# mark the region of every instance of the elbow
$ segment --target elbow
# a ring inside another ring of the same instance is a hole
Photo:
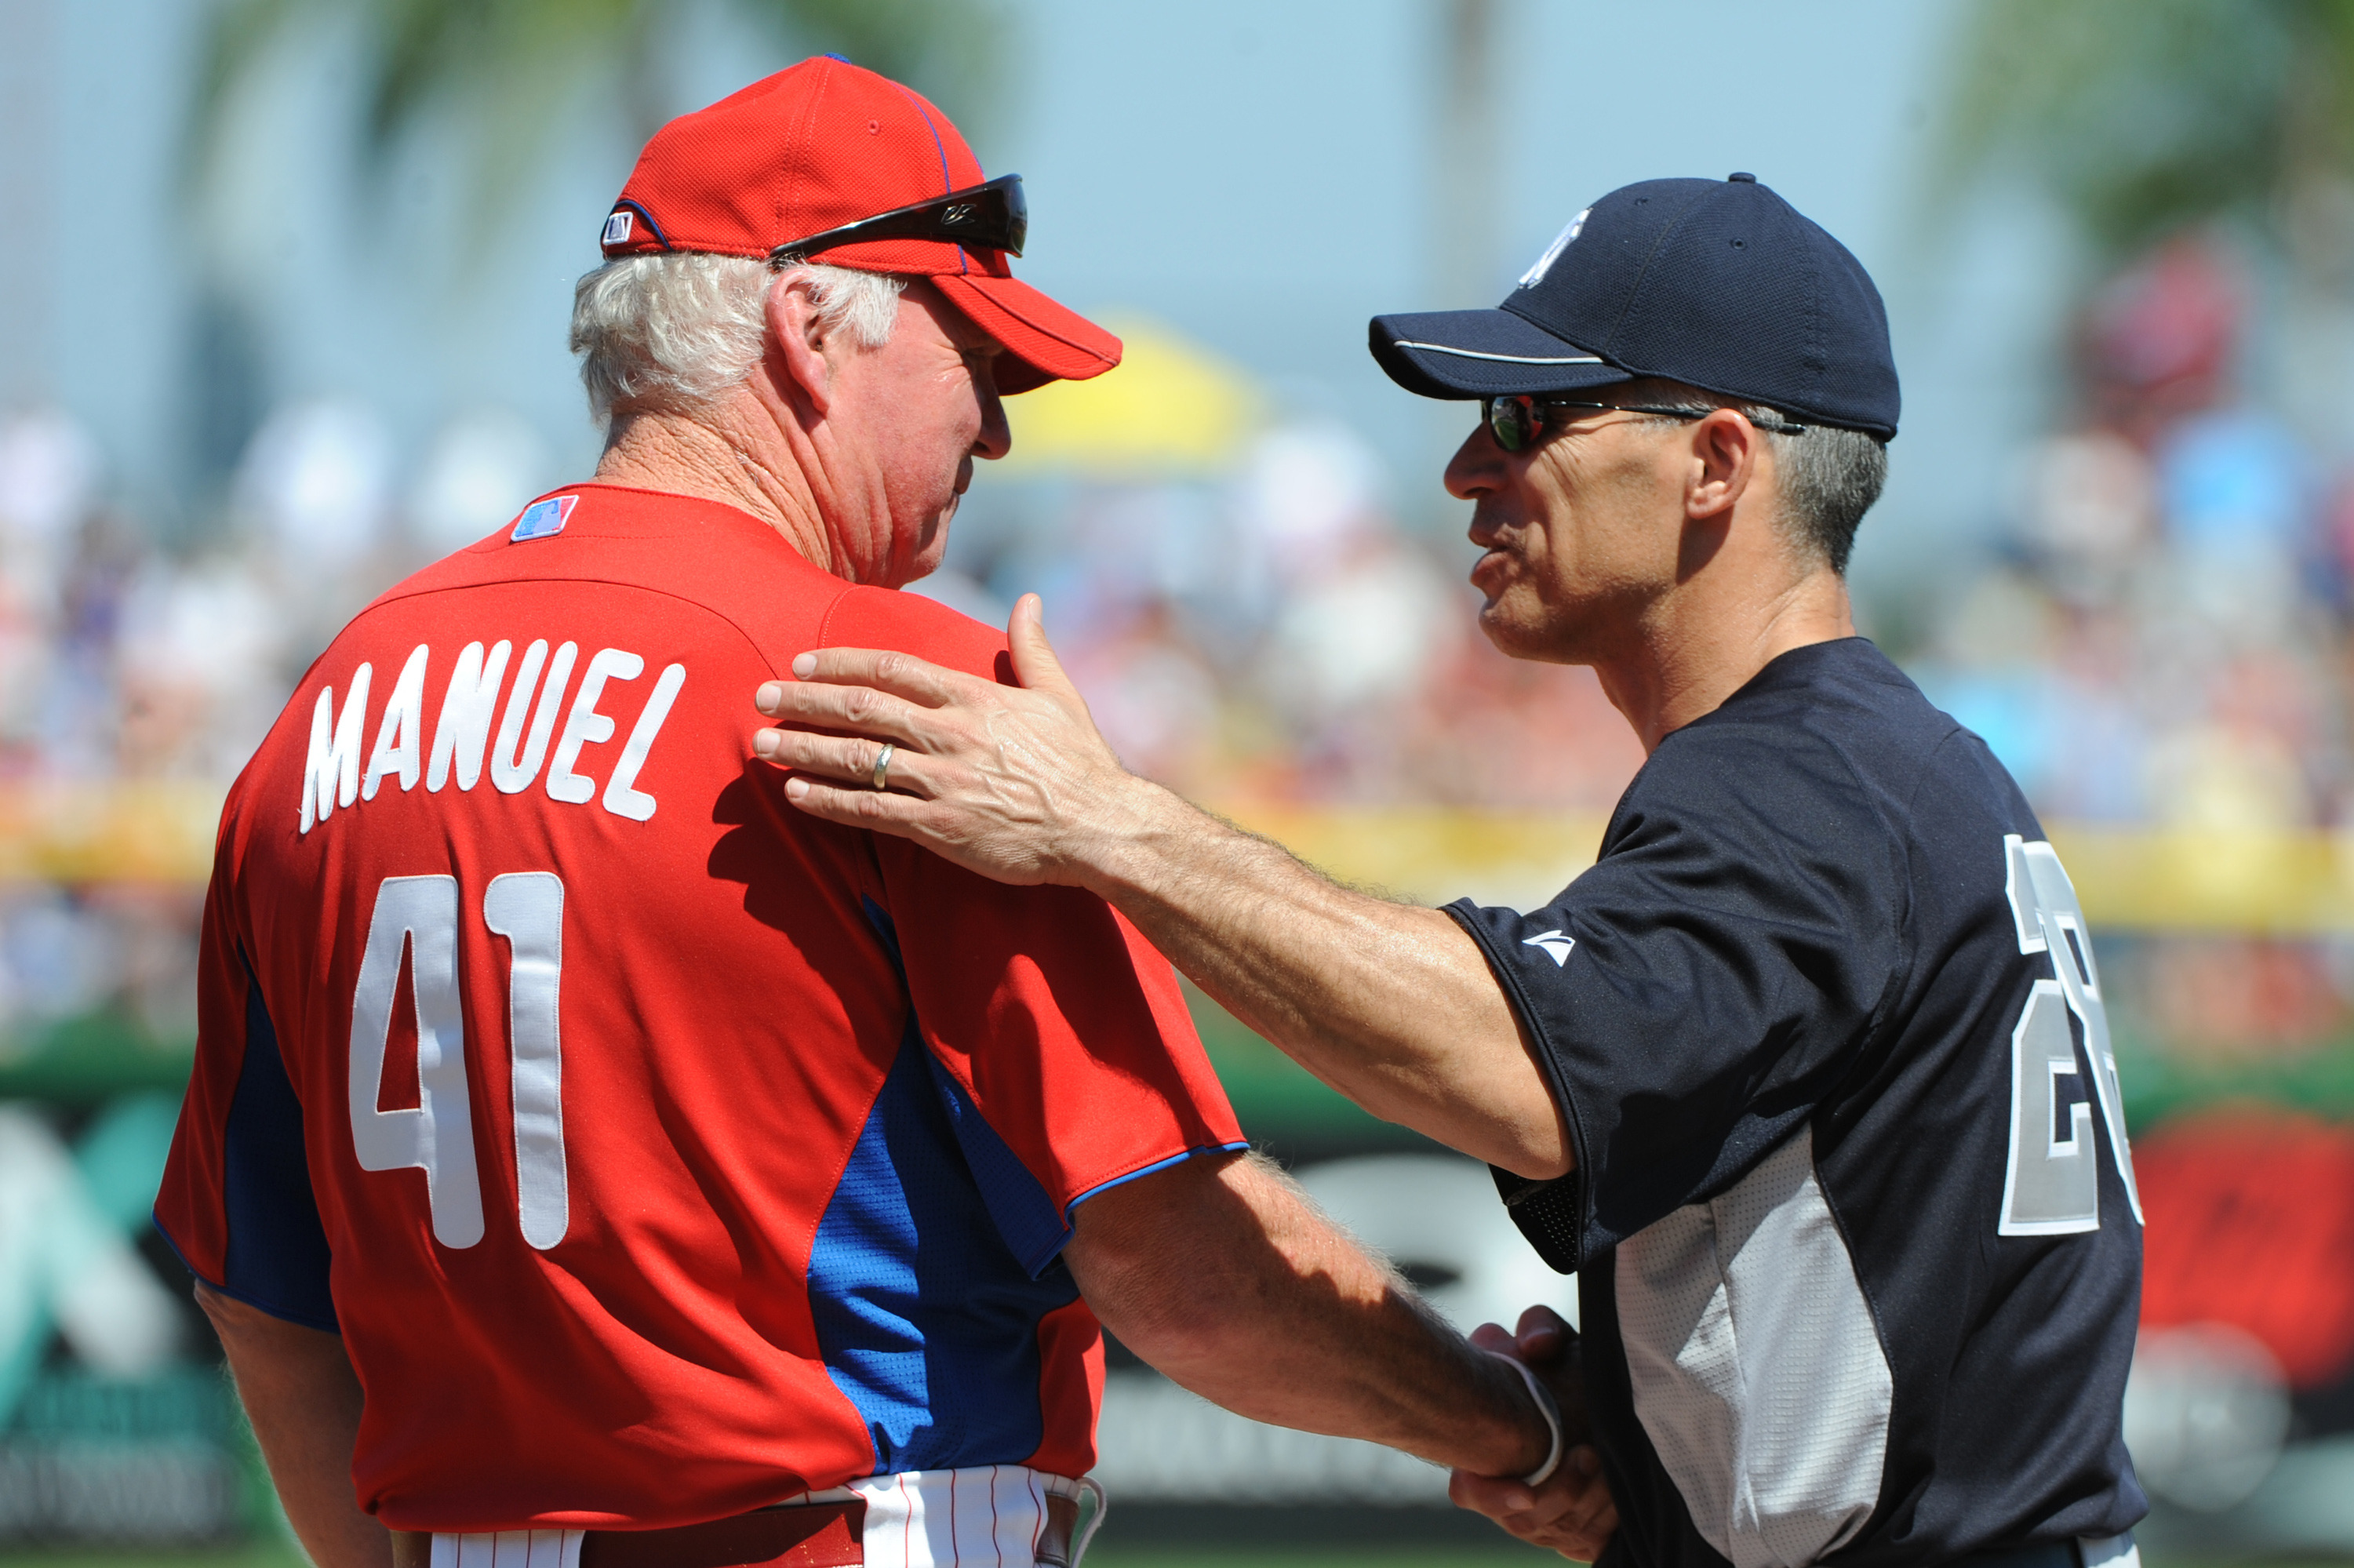
[[[1438,1126],[1407,1124],[1477,1160],[1529,1181],[1544,1181],[1564,1176],[1575,1168],[1575,1150],[1564,1114],[1548,1095],[1531,1095],[1511,1103],[1462,1107],[1456,1116]]]
[[[1132,1319],[1120,1324],[1106,1323],[1107,1330],[1147,1366],[1190,1388],[1196,1380],[1196,1369],[1219,1367],[1227,1361],[1217,1332],[1195,1325]]]
[[[1221,1279],[1197,1279],[1186,1288],[1127,1292],[1090,1298],[1090,1305],[1109,1333],[1147,1364],[1183,1383],[1189,1369],[1224,1364],[1235,1354],[1237,1328],[1250,1321],[1254,1306]]]
[[[1550,1140],[1524,1140],[1501,1152],[1501,1158],[1491,1158],[1490,1163],[1531,1181],[1550,1181],[1570,1174],[1575,1168],[1575,1160],[1565,1139]]]
[[[219,1337],[226,1342],[253,1327],[249,1319],[260,1315],[251,1307],[217,1290],[199,1277],[194,1285],[195,1298]]]
[[[1565,1176],[1575,1169],[1575,1156],[1565,1108],[1541,1077],[1512,1097],[1494,1122],[1501,1157],[1490,1159],[1492,1164],[1530,1181],[1545,1181]]]
[[[1064,1254],[1093,1312],[1109,1332],[1148,1363],[1184,1383],[1184,1371],[1245,1356],[1254,1327],[1264,1325],[1289,1265],[1270,1232],[1270,1213],[1261,1213],[1286,1186],[1276,1168],[1250,1156],[1194,1160],[1094,1197],[1078,1212],[1076,1234]]]

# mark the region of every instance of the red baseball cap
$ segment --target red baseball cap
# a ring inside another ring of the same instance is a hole
[[[830,55],[809,59],[665,125],[649,141],[602,230],[605,257],[698,250],[766,260],[798,240],[981,185],[982,168],[946,115],[907,87]],[[1115,367],[1123,351],[1119,339],[1013,275],[1005,251],[933,238],[896,238],[831,245],[813,260],[845,268],[928,278],[960,310],[999,342],[1015,363],[1001,363],[996,381],[1002,394],[1023,392],[1055,379],[1084,379]]]

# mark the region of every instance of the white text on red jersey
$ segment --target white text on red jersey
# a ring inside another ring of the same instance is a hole
[[[640,822],[652,818],[658,801],[634,786],[686,675],[684,664],[671,662],[658,675],[602,785],[582,770],[584,748],[610,742],[618,731],[615,717],[599,710],[615,683],[640,680],[646,662],[637,652],[606,647],[592,654],[566,703],[579,645],[567,640],[553,651],[545,639],[531,641],[506,683],[514,644],[470,642],[458,653],[446,681],[429,744],[424,715],[432,660],[429,645],[419,644],[406,661],[386,703],[362,768],[373,667],[364,661],[353,673],[338,715],[333,686],[322,687],[313,711],[300,807],[300,829],[305,833],[340,807],[374,799],[388,779],[406,793],[422,782],[427,791],[472,790],[486,773],[493,787],[504,794],[521,794],[545,773],[544,790],[552,800],[584,805],[596,801],[608,812]],[[503,715],[498,702],[503,685],[508,689]]]

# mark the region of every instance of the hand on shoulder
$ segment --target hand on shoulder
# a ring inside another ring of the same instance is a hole
[[[1044,634],[1038,598],[1026,594],[1014,608],[1006,633],[1016,685],[1005,685],[897,652],[837,646],[804,652],[793,660],[793,680],[767,683],[755,694],[755,706],[777,724],[754,738],[757,755],[792,774],[785,791],[795,807],[829,821],[910,838],[967,869],[1005,883],[1090,885],[1120,844],[1143,830],[1161,791],[1126,771],[1101,736]]]

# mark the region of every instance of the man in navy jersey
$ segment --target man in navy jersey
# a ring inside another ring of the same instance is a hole
[[[1882,301],[1856,259],[1750,175],[1635,184],[1573,218],[1499,309],[1376,318],[1372,352],[1407,391],[1481,404],[1445,482],[1472,510],[1482,630],[1510,656],[1591,666],[1649,754],[1608,824],[1596,865],[1540,910],[1407,907],[1349,890],[1119,768],[1048,650],[1031,599],[1008,629],[1021,690],[839,645],[804,654],[755,699],[781,726],[755,740],[804,811],[907,837],[1003,881],[1076,885],[1102,895],[1231,1011],[1366,1108],[1490,1161],[1522,1231],[1555,1267],[1580,1274],[1583,1340],[1543,1312],[1487,1335],[1531,1358],[1576,1354],[1618,1529],[1595,1524],[1575,1473],[1535,1487],[1458,1475],[1457,1499],[1565,1553],[1661,1568],[1791,1568],[1833,1556],[1863,1568],[1963,1563],[2005,1568],[2132,1568],[2131,1528],[2147,1510],[2119,1431],[2140,1273],[2140,1217],[2094,952],[2070,882],[2020,793],[1980,740],[1938,711],[1853,628],[1843,571],[1856,527],[1881,489],[1900,401]],[[879,740],[896,747],[885,789],[867,787]]]

